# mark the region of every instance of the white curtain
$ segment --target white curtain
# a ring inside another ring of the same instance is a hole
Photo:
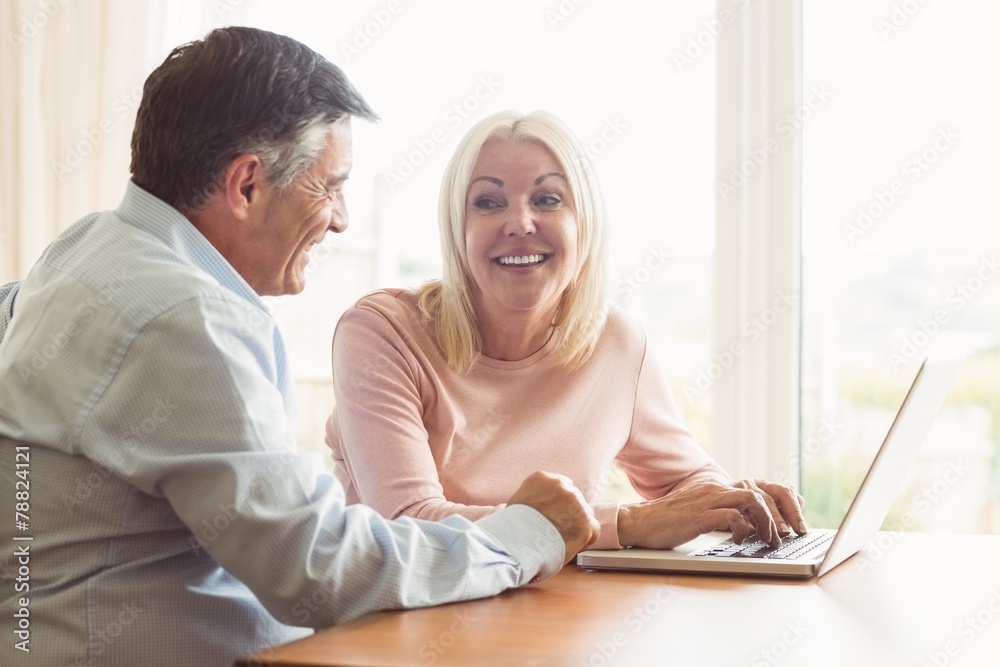
[[[4,0],[0,5],[0,153],[0,283],[24,277],[46,246],[63,230],[88,212],[117,207],[129,176],[130,140],[142,85],[148,75],[176,45],[200,37],[213,27],[239,22],[252,3],[223,0],[196,2],[169,0]]]

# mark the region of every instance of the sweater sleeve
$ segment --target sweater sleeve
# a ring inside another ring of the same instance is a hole
[[[467,505],[448,501],[445,497],[424,424],[419,365],[407,344],[408,334],[388,321],[382,314],[361,304],[346,312],[338,324],[333,340],[333,380],[335,407],[327,428],[327,440],[343,468],[338,474],[346,485],[352,485],[362,502],[389,518],[404,516],[434,520],[457,514],[475,521],[502,509],[504,505]]]
[[[714,480],[726,484],[732,483],[730,477],[697,443],[693,435],[685,426],[678,406],[658,363],[647,342],[637,381],[631,430],[626,443],[615,459],[640,495],[647,499],[659,498],[687,485],[701,480]]]

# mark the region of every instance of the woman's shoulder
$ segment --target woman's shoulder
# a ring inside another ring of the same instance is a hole
[[[602,380],[602,384],[607,387],[621,387],[620,382],[625,382],[627,387],[633,387],[643,367],[646,354],[646,332],[640,321],[620,308],[613,306],[607,309],[601,333],[585,366],[587,374],[597,374]]]
[[[637,354],[641,357],[644,353],[646,345],[646,332],[642,324],[637,318],[616,306],[612,306],[609,310],[599,344],[611,346],[629,354]]]
[[[338,331],[345,323],[350,322],[353,330],[359,333],[363,331],[381,331],[383,335],[402,335],[408,338],[412,337],[425,328],[419,305],[419,294],[411,290],[399,288],[385,288],[369,292],[359,299],[343,313],[338,324]]]
[[[384,288],[371,291],[359,299],[345,312],[345,316],[354,311],[366,311],[375,313],[390,321],[399,320],[410,320],[415,317],[419,320],[420,313],[419,304],[419,295],[413,291],[401,288]]]

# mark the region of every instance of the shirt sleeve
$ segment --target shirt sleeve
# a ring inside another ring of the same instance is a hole
[[[333,342],[333,383],[335,398],[334,414],[328,425],[328,443],[340,454],[349,483],[353,484],[361,501],[388,517],[409,516],[434,520],[457,514],[475,520],[493,513],[504,506],[468,505],[448,501],[445,497],[423,420],[422,387],[416,360],[406,344],[407,333],[396,328],[382,315],[362,305],[347,311],[338,323]]]
[[[647,342],[637,381],[631,430],[627,442],[615,460],[627,475],[637,492],[646,499],[656,499],[696,481],[713,480],[725,484],[731,483],[729,476],[697,443],[693,435],[684,425],[679,408],[659,365]]]
[[[123,344],[117,371],[82,424],[77,439],[79,450],[146,494],[164,498],[210,556],[251,589],[265,607],[279,622],[321,628],[381,609],[408,608],[486,596],[551,575],[561,567],[566,548],[555,527],[532,508],[516,505],[476,523],[457,516],[439,524],[409,519],[390,521],[364,505],[346,507],[342,487],[322,470],[321,460],[295,450],[291,426],[275,381],[274,321],[263,317],[250,327],[240,326],[239,307],[220,299],[203,298],[186,302],[148,324],[136,338]]]

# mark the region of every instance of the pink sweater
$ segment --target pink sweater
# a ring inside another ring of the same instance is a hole
[[[333,377],[336,405],[327,425],[327,438],[348,503],[365,503],[391,519],[402,515],[435,520],[457,513],[473,520],[498,510],[529,474],[537,470],[562,473],[572,479],[593,506],[602,530],[596,548],[620,548],[617,532],[618,503],[596,503],[608,481],[611,462],[617,462],[641,496],[654,499],[697,479],[730,480],[685,429],[676,404],[656,361],[650,355],[641,326],[614,309],[593,355],[583,367],[571,373],[547,363],[553,341],[523,361],[501,361],[483,356],[468,374],[456,374],[446,363],[436,345],[432,328],[422,322],[415,293],[388,289],[367,295],[341,317],[333,340]]]

